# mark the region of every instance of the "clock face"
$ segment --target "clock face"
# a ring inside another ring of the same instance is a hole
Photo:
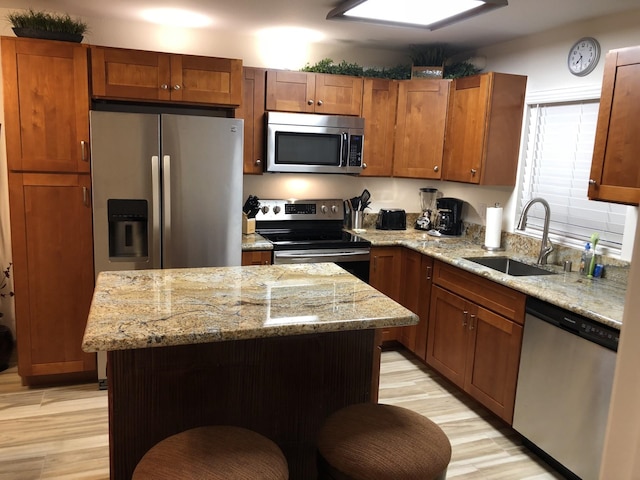
[[[600,46],[596,39],[588,37],[585,37],[574,44],[570,50],[568,57],[568,68],[571,73],[578,76],[584,76],[594,70],[598,62],[600,54]]]

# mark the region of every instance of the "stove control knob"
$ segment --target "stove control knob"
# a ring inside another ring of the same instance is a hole
[[[336,205],[332,205],[331,208],[331,212],[333,213],[337,213],[338,211],[338,207]]]
[[[328,209],[326,205],[322,205],[321,208],[321,212],[325,214],[328,212]]]
[[[273,212],[274,214],[278,214],[281,210],[281,207],[276,205],[276,206],[273,207]]]
[[[261,210],[264,215],[266,215],[269,211],[269,206],[265,205],[266,206],[262,206]]]

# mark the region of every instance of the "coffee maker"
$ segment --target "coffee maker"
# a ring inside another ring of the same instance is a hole
[[[462,212],[462,208],[464,201],[456,198],[446,197],[436,199],[437,211],[436,229],[441,235],[458,236],[462,234],[462,221],[461,216]]]
[[[422,212],[416,221],[415,228],[419,230],[430,230],[434,229],[436,217],[436,212],[437,208],[436,203],[438,192],[437,188],[430,188],[426,187],[420,189],[420,200]]]

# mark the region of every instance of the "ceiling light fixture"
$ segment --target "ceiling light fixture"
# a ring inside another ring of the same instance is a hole
[[[442,0],[438,3],[424,0],[346,0],[327,14],[327,19],[359,21],[394,26],[400,26],[420,28],[434,30],[478,15],[508,5],[508,0]]]

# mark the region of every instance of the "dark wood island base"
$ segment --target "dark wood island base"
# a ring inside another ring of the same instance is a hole
[[[368,329],[186,345],[110,351],[108,357],[111,480],[129,480],[136,465],[148,449],[166,437],[190,428],[205,425],[234,425],[251,429],[273,440],[283,451],[288,461],[291,480],[312,480],[316,478],[316,436],[322,422],[328,415],[345,406],[360,402],[377,401],[380,352],[374,340],[376,330]]]

